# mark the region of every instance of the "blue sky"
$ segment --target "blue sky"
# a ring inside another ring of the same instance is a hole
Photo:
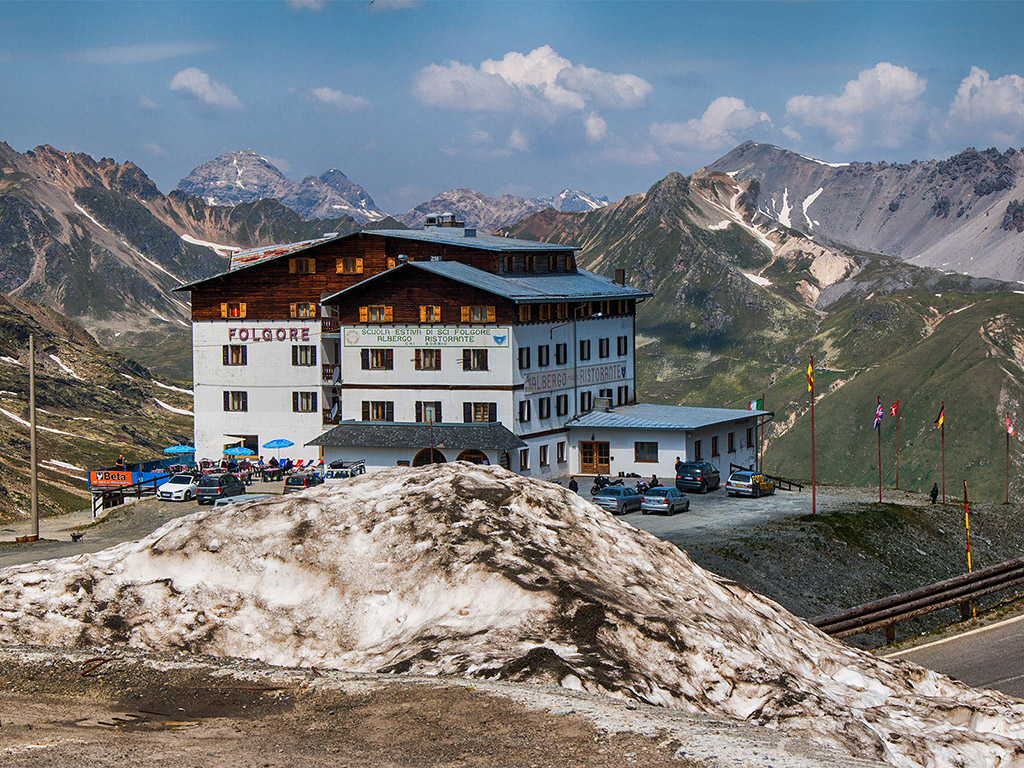
[[[383,209],[398,214],[443,190],[469,186],[487,194],[550,195],[568,187],[617,198],[644,190],[671,171],[692,172],[746,139],[769,142],[829,161],[925,159],[948,156],[968,146],[1024,146],[1024,3],[1014,2],[489,2],[265,0],[258,2],[0,2],[0,138],[20,152],[41,144],[139,164],[166,193],[196,165],[229,150],[254,148],[296,180],[335,167],[363,186]]]

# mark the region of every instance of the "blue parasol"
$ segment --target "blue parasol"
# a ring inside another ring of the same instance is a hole
[[[222,451],[223,455],[234,456],[250,456],[256,454],[253,450],[243,446],[233,446]]]
[[[277,458],[280,459],[280,449],[292,446],[295,444],[291,441],[286,439],[275,439],[263,444],[263,448],[276,449],[277,451]]]
[[[176,445],[165,448],[163,452],[167,454],[193,454],[196,452],[193,446],[183,445]]]

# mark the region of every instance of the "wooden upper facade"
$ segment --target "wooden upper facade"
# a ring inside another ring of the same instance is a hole
[[[203,321],[223,319],[278,320],[299,317],[319,317],[321,298],[338,292],[408,261],[455,261],[489,273],[518,277],[577,273],[572,248],[503,238],[467,236],[463,245],[450,232],[432,241],[429,232],[411,231],[407,237],[393,231],[385,233],[366,231],[318,242],[310,246],[272,257],[175,289],[191,292],[192,321]],[[477,293],[467,286],[466,297],[450,298],[464,303]],[[504,310],[502,322],[512,322],[510,313]],[[449,310],[446,319],[458,320]],[[418,308],[414,319],[405,322],[419,322]]]

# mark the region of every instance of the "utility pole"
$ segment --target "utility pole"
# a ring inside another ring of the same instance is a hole
[[[34,335],[30,334],[29,341],[29,405],[30,427],[30,474],[31,520],[30,541],[38,541],[39,535],[37,471],[36,411],[35,406],[35,364]]]

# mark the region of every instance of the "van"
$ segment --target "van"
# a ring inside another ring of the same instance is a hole
[[[342,460],[335,460],[330,463],[326,470],[324,478],[325,483],[337,483],[341,481],[361,474],[365,474],[365,460],[346,461]]]

